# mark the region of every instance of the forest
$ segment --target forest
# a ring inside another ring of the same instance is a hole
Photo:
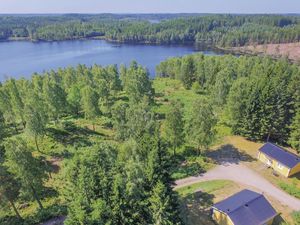
[[[192,44],[196,43],[221,47],[233,47],[254,44],[281,43],[298,42],[300,39],[300,30],[299,17],[294,15],[220,15],[198,14],[172,14],[120,15],[111,14],[85,15],[70,14],[68,15],[49,15],[35,16],[31,15],[23,16],[0,16],[0,40],[14,40],[25,39],[33,41],[53,41],[68,40],[84,38],[102,38],[110,41],[140,43],[163,44]]]
[[[252,140],[271,141],[291,146],[300,152],[300,72],[299,67],[284,60],[275,60],[268,58],[243,56],[235,57],[230,55],[218,56],[205,56],[200,53],[166,60],[157,66],[157,76],[162,77],[150,80],[148,70],[134,61],[129,67],[112,65],[105,67],[96,65],[89,67],[82,65],[47,72],[43,74],[33,74],[31,79],[9,79],[0,85],[0,137],[1,141],[0,162],[0,178],[6,182],[0,182],[0,224],[36,224],[57,216],[68,215],[64,224],[183,224],[178,196],[172,188],[174,180],[174,173],[178,172],[181,163],[185,158],[180,149],[191,149],[192,156],[206,164],[205,151],[220,138],[219,127],[227,127],[232,133],[244,136]],[[186,91],[192,91],[194,95],[189,108],[185,107],[188,102],[181,99],[166,100],[160,95],[157,89],[166,80],[177,80],[182,83]],[[196,170],[206,169],[199,166]]]

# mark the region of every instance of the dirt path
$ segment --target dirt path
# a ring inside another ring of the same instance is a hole
[[[244,165],[239,163],[224,163],[226,164],[220,165],[204,174],[194,177],[190,177],[176,181],[175,189],[203,181],[216,180],[222,179],[225,180],[230,180],[246,186],[251,187],[278,200],[281,204],[285,205],[294,210],[300,210],[300,200],[294,197],[293,197],[276,187],[257,173],[253,171]]]

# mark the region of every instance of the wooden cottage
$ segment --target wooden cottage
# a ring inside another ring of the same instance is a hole
[[[288,177],[297,173],[300,172],[300,157],[276,145],[268,142],[259,149],[258,155],[258,159],[267,165],[271,167],[277,172],[285,176],[286,177]]]
[[[261,194],[246,189],[216,204],[212,208],[212,217],[215,222],[220,225],[271,225],[274,219],[277,215],[277,212],[275,210],[265,197]]]

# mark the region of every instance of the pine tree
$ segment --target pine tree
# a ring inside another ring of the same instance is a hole
[[[16,208],[15,203],[18,198],[20,191],[20,183],[15,179],[14,178],[12,174],[7,171],[7,168],[1,165],[0,166],[0,181],[1,179],[0,186],[0,201],[6,201],[10,204],[14,211],[17,217],[22,220],[22,218],[18,211],[17,206]]]
[[[43,181],[46,177],[44,165],[41,161],[37,159],[32,156],[32,151],[24,140],[19,137],[15,137],[17,138],[12,138],[7,140],[5,144],[5,152],[6,160],[5,164],[8,168],[9,172],[11,172],[20,182],[22,186],[22,190],[26,191],[27,193],[31,193],[34,198],[37,202],[41,210],[43,207],[39,197],[39,192],[43,187]]]

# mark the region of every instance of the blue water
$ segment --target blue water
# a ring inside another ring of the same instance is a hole
[[[106,65],[115,64],[122,64],[129,65],[132,60],[135,60],[139,63],[148,68],[149,71],[152,78],[155,74],[155,67],[162,61],[170,57],[180,56],[198,51],[194,46],[168,46],[148,45],[118,44],[112,43],[102,40],[77,40],[75,41],[51,42],[38,42],[36,43],[24,41],[6,42],[0,42],[0,82],[10,77],[18,78],[23,77],[29,78],[34,72],[40,73],[48,70],[62,68],[79,64],[93,65],[94,64]],[[219,53],[209,50],[207,51],[201,51],[205,54],[215,55]]]

